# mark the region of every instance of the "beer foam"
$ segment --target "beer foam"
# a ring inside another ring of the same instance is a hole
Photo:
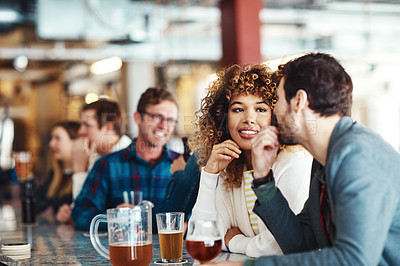
[[[162,229],[164,230],[160,230],[159,229],[158,234],[172,234],[183,233],[183,230],[174,230]]]
[[[217,241],[222,239],[220,237],[210,236],[193,235],[189,236],[188,237],[187,235],[186,240],[193,241]]]
[[[132,243],[133,246],[141,246],[151,244],[153,243],[150,241],[132,241],[132,242],[120,242],[109,244],[112,246],[124,247],[131,246],[131,244],[129,243]]]

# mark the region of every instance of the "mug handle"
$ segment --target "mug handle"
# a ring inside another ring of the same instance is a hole
[[[99,214],[92,219],[90,226],[90,239],[93,246],[99,254],[109,260],[110,259],[109,250],[104,247],[101,243],[98,234],[98,229],[100,222],[106,222],[107,224],[107,216],[103,214]]]

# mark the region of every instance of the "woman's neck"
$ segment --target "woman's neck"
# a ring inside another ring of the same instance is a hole
[[[72,171],[73,167],[72,169],[72,159],[70,160],[63,161],[63,172],[67,172]]]
[[[252,164],[251,150],[242,150],[244,157],[245,155],[247,170],[251,170],[253,169]]]

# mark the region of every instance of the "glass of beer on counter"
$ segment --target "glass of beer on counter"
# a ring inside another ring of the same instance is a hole
[[[32,178],[31,165],[31,153],[28,151],[17,151],[19,152],[14,152],[13,155],[15,163],[15,170],[17,174],[18,178],[19,181],[24,182]]]
[[[184,212],[167,212],[165,213],[160,213],[156,214],[156,218],[159,238],[161,257],[163,263],[177,263],[182,262],[183,245],[184,223]]]
[[[21,208],[22,212],[22,222],[26,224],[30,224],[35,223],[36,219],[35,206],[35,184],[32,172],[31,152],[27,151],[19,151],[13,153],[13,156],[15,164],[15,169],[20,185]]]
[[[204,264],[209,262],[215,258],[221,252],[222,246],[222,239],[217,227],[215,220],[191,220],[189,223],[185,244],[186,249],[192,258],[200,262],[200,264]]]

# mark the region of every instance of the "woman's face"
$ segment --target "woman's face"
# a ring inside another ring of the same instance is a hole
[[[247,95],[243,93],[231,99],[228,112],[228,126],[231,138],[244,150],[251,150],[251,140],[260,130],[263,127],[271,124],[271,109],[261,97],[254,95]]]
[[[53,129],[51,133],[51,139],[49,143],[49,146],[53,153],[55,159],[59,161],[63,161],[70,160],[72,156],[72,149],[71,151],[72,141],[67,132],[63,127],[59,126],[58,126],[54,128]]]

